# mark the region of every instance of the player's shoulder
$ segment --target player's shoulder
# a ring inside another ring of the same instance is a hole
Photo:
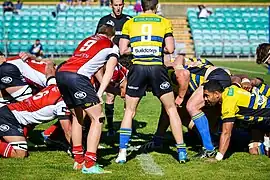
[[[7,71],[5,72],[12,71],[19,71],[18,67],[15,65],[10,63],[6,63],[6,62],[2,64],[1,63],[0,69],[1,67],[1,71]]]
[[[123,18],[124,19],[129,20],[133,18],[132,16],[126,14],[122,14]]]
[[[223,93],[223,96],[228,97],[234,97],[244,92],[245,94],[245,90],[242,89],[235,85],[232,85],[226,88],[225,89]]]
[[[109,15],[106,15],[102,17],[101,17],[100,21],[104,21],[109,20],[113,18],[111,15],[112,14],[107,14]]]

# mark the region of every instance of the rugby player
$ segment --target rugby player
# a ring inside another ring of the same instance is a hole
[[[187,158],[186,146],[183,141],[182,126],[181,121],[174,103],[174,98],[171,86],[169,80],[166,68],[163,65],[163,52],[173,53],[174,49],[174,40],[172,32],[172,26],[170,21],[156,14],[158,2],[157,0],[143,0],[142,3],[143,13],[127,21],[124,25],[122,32],[122,36],[119,43],[120,53],[121,55],[128,54],[134,55],[133,64],[131,67],[127,78],[126,107],[124,116],[120,130],[120,143],[119,148],[120,148],[118,156],[116,160],[117,163],[125,163],[126,161],[128,143],[132,132],[132,119],[135,115],[137,106],[140,100],[145,94],[147,87],[151,87],[153,94],[159,98],[164,106],[169,115],[170,119],[171,128],[177,144],[176,145],[178,153],[178,158],[180,162],[186,162]],[[164,44],[164,50],[162,48]]]
[[[73,116],[72,123],[72,136],[74,160],[75,160],[73,168],[76,170],[81,168],[83,173],[96,174],[106,173],[107,171],[103,170],[96,162],[96,154],[101,134],[103,122],[105,118],[102,111],[102,96],[113,75],[114,70],[117,63],[117,59],[119,56],[119,48],[110,40],[114,37],[115,31],[113,27],[109,25],[102,25],[99,29],[97,34],[84,39],[75,50],[71,58],[61,64],[57,71],[56,76],[57,83],[64,100],[71,111]],[[84,153],[82,145],[82,127],[83,113],[87,114],[91,120],[91,124],[87,139],[87,146],[86,153]],[[104,66],[106,62],[106,70],[102,79],[97,93],[90,81],[91,77],[98,72],[100,68]]]
[[[70,112],[68,110],[62,98],[58,88],[55,84],[52,84],[35,95],[28,98],[20,102],[14,103],[9,104],[0,108],[1,117],[0,118],[0,155],[4,157],[12,157],[19,158],[27,156],[27,145],[26,138],[23,133],[23,127],[28,125],[37,124],[53,120],[57,117],[60,122],[65,134],[66,140],[70,143],[71,133]]]
[[[178,108],[178,111],[183,120],[184,125],[190,129],[196,131],[200,134],[203,144],[203,151],[196,156],[203,158],[210,157],[215,155],[215,150],[211,139],[209,127],[208,123],[208,119],[202,110],[205,105],[203,95],[202,88],[203,88],[202,84],[207,81],[213,79],[218,80],[224,87],[231,85],[231,78],[228,71],[227,73],[224,69],[209,65],[201,65],[196,67],[194,66],[186,68],[190,73],[190,79],[185,93],[181,92],[182,96],[184,95],[186,100],[182,108]],[[142,147],[145,151],[152,149],[158,148],[162,147],[162,140],[166,131],[169,126],[168,120],[168,116],[165,111],[163,107],[162,108],[161,113],[157,130],[153,139]],[[173,87],[173,91],[179,96],[179,87],[181,82],[176,70],[170,69],[168,72],[171,83]],[[192,113],[195,114],[194,111],[202,115],[197,118],[192,118]],[[189,115],[189,116],[185,115],[186,113],[186,109]]]
[[[257,59],[256,60],[257,64],[261,64],[265,66],[268,70],[268,74],[270,71],[270,44],[268,43],[261,43],[263,44],[259,44],[256,50],[256,55]]]
[[[99,27],[102,25],[107,24],[114,26],[115,30],[115,36],[113,40],[113,42],[117,45],[119,45],[119,41],[122,34],[122,28],[124,24],[127,20],[131,19],[132,17],[128,15],[122,13],[125,5],[123,0],[110,0],[112,9],[112,13],[103,17],[99,20],[98,25],[96,31],[97,32]],[[108,131],[106,135],[111,136],[115,135],[115,131],[113,127],[114,107],[115,95],[116,94],[111,92],[112,89],[108,90],[110,91],[106,91],[106,95],[105,108],[105,114],[107,121]],[[125,59],[128,57],[120,57]]]
[[[222,160],[229,146],[231,134],[235,121],[238,120],[253,122],[255,123],[256,127],[261,129],[261,131],[265,131],[269,133],[270,128],[269,124],[270,110],[270,100],[264,96],[263,96],[258,93],[251,93],[235,85],[225,88],[223,88],[219,82],[214,80],[211,80],[204,84],[204,97],[207,104],[213,106],[219,103],[222,107],[221,116],[223,122],[222,127],[222,133],[220,139],[218,152],[215,157],[216,160]],[[253,144],[250,144],[251,148],[253,147]],[[269,141],[268,143],[268,147],[269,149]]]
[[[0,106],[2,106],[8,103],[13,102],[20,101],[29,97],[32,95],[32,90],[26,82],[19,69],[14,65],[6,62],[7,60],[2,52],[0,52],[0,91],[1,89],[0,96]]]

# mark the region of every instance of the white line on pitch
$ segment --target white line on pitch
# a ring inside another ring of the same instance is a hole
[[[164,172],[163,172],[161,167],[156,163],[155,162],[151,155],[149,154],[141,154],[137,156],[136,159],[138,159],[142,168],[146,174],[150,174],[154,175],[163,176],[164,174]]]
[[[222,68],[225,68],[236,71],[249,73],[258,74],[264,75],[267,73],[264,72],[252,71],[241,69],[228,67],[222,66]]]

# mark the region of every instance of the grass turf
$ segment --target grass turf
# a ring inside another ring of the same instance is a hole
[[[27,180],[34,179],[77,179],[165,179],[237,179],[237,180],[250,178],[253,179],[268,180],[270,176],[269,168],[270,164],[270,158],[259,156],[252,156],[244,152],[239,152],[235,153],[228,159],[217,163],[213,163],[203,160],[192,160],[184,165],[177,162],[174,157],[176,153],[172,140],[169,144],[173,145],[164,149],[159,153],[155,152],[149,153],[155,162],[163,170],[163,175],[155,175],[147,174],[142,168],[139,160],[135,158],[138,152],[134,151],[130,154],[131,159],[124,165],[120,165],[113,163],[117,154],[117,146],[118,136],[112,139],[105,136],[105,128],[102,139],[102,144],[106,149],[99,150],[99,163],[105,165],[106,170],[111,170],[113,174],[95,175],[85,175],[80,172],[72,171],[72,160],[65,152],[55,151],[49,151],[46,147],[32,148],[29,157],[24,159],[0,159],[0,170],[1,174],[0,179],[23,179]],[[132,142],[133,145],[141,144],[150,139],[156,128],[160,110],[160,104],[158,100],[149,93],[141,102],[138,108],[136,118],[135,116],[137,129],[141,142]],[[221,61],[213,63],[219,66],[231,67],[235,69],[255,71],[255,73],[248,73],[252,77],[260,76],[265,78],[266,82],[270,84],[270,76],[257,74],[256,72],[266,72],[266,69],[259,66],[252,62],[240,62]],[[115,127],[119,127],[123,114],[123,101],[117,97],[115,105]],[[49,124],[44,124],[37,127],[33,132],[46,128]],[[195,151],[189,150],[189,155],[194,155]],[[233,73],[244,73],[241,71],[233,71]],[[173,138],[168,134],[170,140]]]

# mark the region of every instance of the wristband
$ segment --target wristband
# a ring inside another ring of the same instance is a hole
[[[219,152],[218,151],[215,157],[215,159],[219,161],[223,159],[223,155]]]

